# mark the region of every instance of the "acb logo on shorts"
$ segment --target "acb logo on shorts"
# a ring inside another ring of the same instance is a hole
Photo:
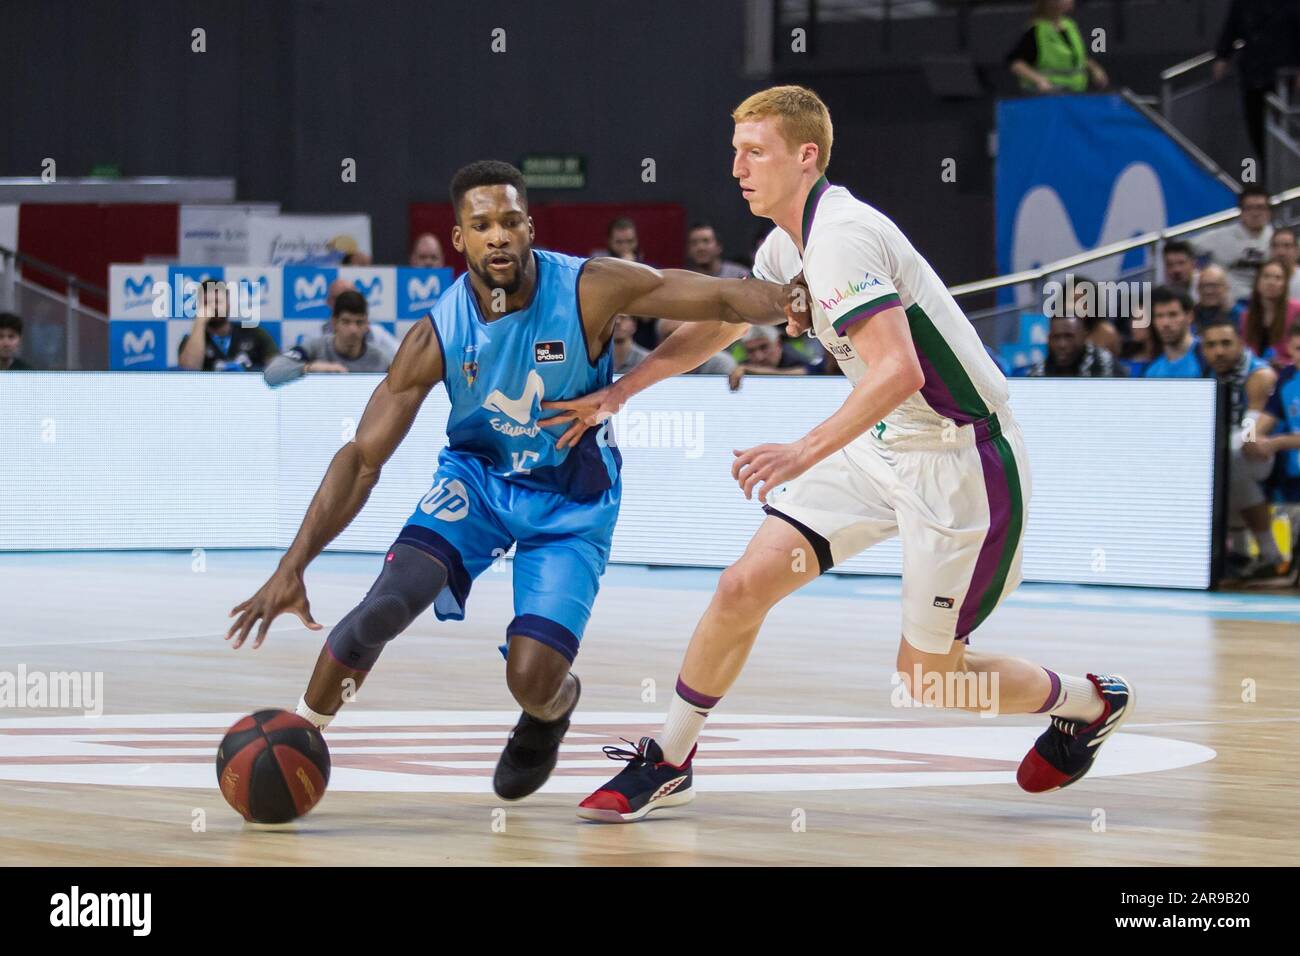
[[[469,501],[466,489],[459,480],[444,477],[438,479],[431,489],[420,502],[419,510],[440,520],[452,522],[460,520],[469,514]]]

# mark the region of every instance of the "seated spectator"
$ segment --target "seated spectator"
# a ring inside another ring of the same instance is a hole
[[[1097,284],[1092,280],[1076,274],[1073,279],[1074,285],[1074,293],[1073,314],[1082,320],[1086,331],[1088,343],[1098,348],[1106,350],[1116,357],[1122,350],[1122,338],[1116,325],[1110,318],[1100,317],[1104,307],[1100,300]]]
[[[1241,337],[1236,326],[1228,321],[1205,327],[1202,333],[1203,352],[1213,374],[1219,381],[1228,385],[1230,440],[1228,509],[1230,526],[1239,520],[1255,539],[1260,551],[1260,560],[1248,563],[1238,535],[1234,566],[1238,569],[1233,576],[1244,578],[1274,576],[1282,559],[1272,535],[1270,511],[1262,483],[1269,476],[1274,462],[1272,456],[1258,457],[1245,451],[1246,439],[1255,437],[1254,425],[1261,416],[1278,380],[1276,372],[1250,350]]]
[[[742,340],[746,353],[744,368],[747,374],[805,375],[814,373],[811,361],[788,342],[783,341],[775,326],[752,326]]]
[[[637,366],[650,354],[650,350],[638,345],[633,339],[638,326],[637,317],[618,313],[614,318],[612,337],[613,361],[613,370],[615,374],[624,374]]]
[[[1282,456],[1281,466],[1273,473],[1277,480],[1276,489],[1283,501],[1300,502],[1300,366],[1292,365],[1281,370],[1275,387],[1256,423],[1255,441],[1244,443],[1243,450],[1246,457],[1254,461],[1271,461],[1276,454]],[[1300,356],[1300,323],[1290,328],[1288,336],[1289,351],[1294,356]]]
[[[745,370],[727,351],[720,351],[687,374],[704,374],[727,375],[730,390],[736,391],[740,386]],[[656,321],[657,342],[662,342],[679,327],[684,324],[680,321],[661,318]]]
[[[370,254],[362,251],[356,251],[345,254],[341,261],[341,266],[356,267],[364,267],[373,265],[373,259]]]
[[[635,261],[642,261],[640,246],[635,223],[629,217],[619,217],[610,222],[607,232],[607,248],[593,252],[593,256],[605,256]]]
[[[1291,227],[1276,227],[1270,241],[1269,252],[1270,258],[1281,261],[1289,270],[1290,278],[1287,295],[1291,299],[1300,300],[1300,269],[1297,268],[1300,251],[1297,247],[1296,230]]]
[[[1025,91],[1043,93],[1087,92],[1089,75],[1097,88],[1104,89],[1108,84],[1107,74],[1097,61],[1088,56],[1085,45],[1076,23],[1068,16],[1074,10],[1074,0],[1035,0],[1030,26],[1004,60]]]
[[[353,289],[338,294],[333,307],[332,333],[305,340],[277,357],[267,366],[263,376],[268,386],[276,387],[307,373],[387,372],[395,354],[388,349],[366,342],[369,329],[368,308],[365,297]]]
[[[723,278],[747,278],[750,271],[743,266],[722,259],[723,247],[717,238],[715,229],[710,223],[699,222],[688,228],[687,239],[687,268],[706,275]]]
[[[1162,255],[1164,270],[1164,285],[1172,289],[1185,292],[1195,299],[1196,295],[1195,284],[1195,253],[1190,243],[1180,240],[1170,240],[1164,244]]]
[[[1143,377],[1150,364],[1160,355],[1159,340],[1152,328],[1150,321],[1140,306],[1135,306],[1131,309],[1130,338],[1124,343],[1121,359],[1122,364],[1130,377]]]
[[[1288,331],[1295,325],[1300,314],[1300,302],[1289,298],[1287,294],[1291,277],[1287,266],[1281,260],[1269,260],[1260,267],[1248,304],[1239,326],[1246,344],[1260,357],[1280,365],[1289,364],[1295,359],[1288,350]]]
[[[1227,271],[1229,284],[1227,305],[1231,306],[1249,297],[1256,271],[1268,255],[1273,230],[1269,222],[1270,212],[1268,191],[1258,184],[1249,184],[1244,187],[1238,198],[1240,214],[1237,219],[1201,234],[1196,243],[1198,250]]]
[[[368,325],[366,336],[367,343],[376,346],[380,351],[395,355],[400,345],[399,339],[380,325]],[[336,303],[340,294],[351,291],[356,291],[355,286],[345,279],[337,278],[327,287],[326,304],[333,316]],[[322,324],[321,331],[322,335],[332,335],[334,330],[332,317]]]
[[[1033,377],[1122,377],[1125,373],[1115,356],[1107,349],[1099,348],[1087,340],[1084,324],[1078,317],[1058,316],[1050,320],[1047,354],[1044,360],[1031,368],[1026,375]]]
[[[1208,265],[1201,270],[1197,280],[1197,302],[1194,312],[1195,326],[1198,331],[1208,325],[1224,321],[1238,322],[1245,307],[1229,302],[1229,282],[1226,271],[1219,265]]]
[[[445,266],[445,259],[442,245],[437,237],[431,233],[424,233],[417,237],[411,249],[409,263],[412,267],[441,268]]]
[[[1158,287],[1151,293],[1152,321],[1161,349],[1159,354],[1145,370],[1144,377],[1198,378],[1209,374],[1208,365],[1202,356],[1197,337],[1193,334],[1191,301],[1187,294],[1174,291],[1164,287]]]
[[[183,369],[209,371],[260,371],[280,352],[271,335],[259,325],[248,327],[239,322],[232,323],[229,318],[229,297],[226,282],[210,279],[202,283],[196,295],[196,308],[191,331],[185,335],[180,344],[178,365]]]
[[[32,370],[32,366],[20,357],[22,343],[23,323],[21,318],[16,314],[5,312],[0,314],[0,371],[25,370]]]

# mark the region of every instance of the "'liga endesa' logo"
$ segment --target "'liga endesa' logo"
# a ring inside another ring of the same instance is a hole
[[[1017,765],[1043,727],[1042,720],[1021,717],[988,722],[959,714],[910,710],[904,717],[865,718],[718,714],[706,728],[695,765],[701,790],[712,792],[839,790],[1013,783]],[[212,764],[222,734],[242,713],[120,715],[0,719],[0,779],[61,783],[213,789]],[[491,774],[518,712],[361,710],[358,700],[325,731],[332,762],[330,792],[411,792],[491,794]],[[643,711],[579,713],[561,749],[559,765],[543,792],[587,795],[622,767],[602,754],[601,746],[655,732],[662,723],[662,707],[648,704]],[[1122,732],[1110,741],[1091,776],[1107,776],[1173,769],[1213,759],[1215,751],[1194,743]],[[246,711],[266,702],[250,701]]]

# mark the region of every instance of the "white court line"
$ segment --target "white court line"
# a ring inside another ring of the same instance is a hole
[[[0,648],[64,646],[90,646],[142,641],[191,640],[207,638],[224,638],[226,632],[189,635],[163,635],[113,638],[98,640],[46,640],[14,643],[0,642]],[[280,634],[292,631],[309,631],[307,627],[300,625],[286,628],[272,628],[268,630],[268,637],[272,634]],[[250,643],[255,637],[256,627],[245,642]],[[334,625],[323,625],[326,630]]]

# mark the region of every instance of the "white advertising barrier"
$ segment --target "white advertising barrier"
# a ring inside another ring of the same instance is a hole
[[[257,375],[142,373],[42,373],[0,377],[0,483],[0,550],[157,549],[287,547],[333,455],[351,436],[379,375],[311,376],[272,392]],[[1012,380],[1012,406],[1024,432],[1032,467],[1033,494],[1024,547],[1024,569],[1030,581],[1204,588],[1210,585],[1215,391],[1212,380],[1042,380]],[[684,376],[662,383],[630,403],[617,426],[625,463],[622,513],[614,536],[613,562],[722,567],[736,559],[763,517],[757,503],[746,501],[729,475],[732,450],[768,441],[792,441],[836,409],[849,386],[843,379],[750,379],[733,395],[718,376]],[[334,550],[383,552],[428,489],[444,439],[447,398],[440,388],[431,395],[358,518],[331,546]],[[892,540],[836,567],[838,573],[898,573],[900,546]]]
[[[371,218],[364,214],[343,215],[282,215],[253,217],[248,220],[249,265],[276,265],[299,264],[338,265],[345,253],[358,251],[371,254]]]
[[[250,262],[249,223],[254,216],[276,216],[280,210],[278,202],[252,204],[206,205],[181,205],[178,218],[178,261],[219,265],[245,265]]]

